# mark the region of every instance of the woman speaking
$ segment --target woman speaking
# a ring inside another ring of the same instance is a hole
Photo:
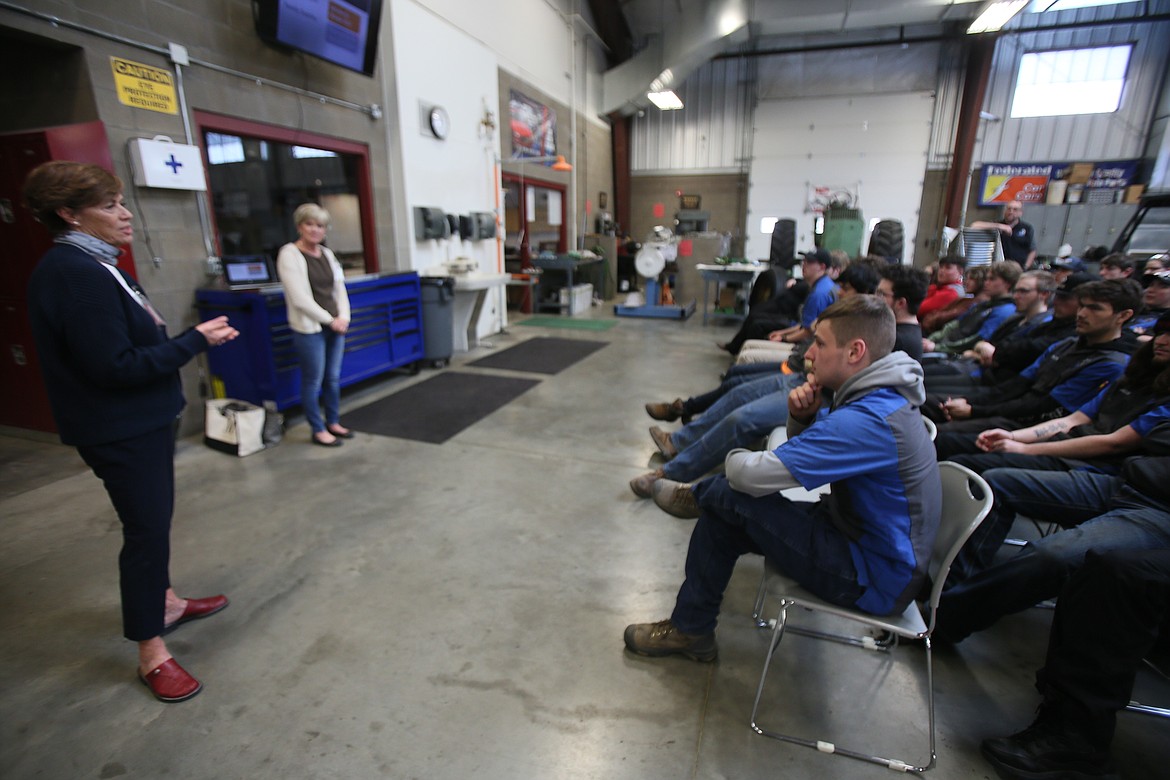
[[[139,645],[139,678],[161,702],[180,702],[195,696],[203,686],[170,655],[162,636],[187,622],[213,615],[229,605],[225,596],[186,600],[176,595],[169,580],[170,532],[174,501],[175,422],[184,405],[178,369],[202,351],[235,338],[239,333],[221,315],[169,339],[163,320],[136,282],[116,267],[118,255],[133,237],[132,216],[123,204],[122,181],[98,166],[56,160],[35,168],[25,181],[24,200],[35,216],[54,235],[54,243],[38,264],[30,279],[28,299],[32,329],[52,411],[63,443],[72,445],[104,484],[122,525],[123,544],[119,558],[120,585],[124,635]]]

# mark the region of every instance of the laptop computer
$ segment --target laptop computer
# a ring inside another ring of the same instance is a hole
[[[222,257],[222,264],[225,280],[229,288],[234,290],[243,289],[255,289],[273,285],[278,283],[270,260],[265,255],[241,255]]]

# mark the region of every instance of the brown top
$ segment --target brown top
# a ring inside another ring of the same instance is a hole
[[[315,257],[302,252],[306,260],[308,278],[314,301],[334,317],[338,317],[339,309],[334,295],[335,283],[332,269],[323,251],[320,255]]]

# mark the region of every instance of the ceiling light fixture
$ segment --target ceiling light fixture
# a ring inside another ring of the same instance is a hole
[[[998,31],[1011,19],[1027,6],[1030,0],[997,0],[987,5],[967,30],[967,34],[977,34]]]
[[[678,110],[684,107],[682,102],[675,92],[670,90],[658,92],[647,92],[647,98],[656,106],[662,110]]]

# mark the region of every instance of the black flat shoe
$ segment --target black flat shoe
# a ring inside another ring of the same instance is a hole
[[[318,439],[315,437],[311,437],[311,442],[316,445],[320,446],[333,448],[342,446],[343,442],[340,438],[336,438],[331,442],[325,442]]]
[[[353,430],[348,430],[343,433],[327,428],[328,432],[334,436],[341,439],[353,439],[355,435]]]

